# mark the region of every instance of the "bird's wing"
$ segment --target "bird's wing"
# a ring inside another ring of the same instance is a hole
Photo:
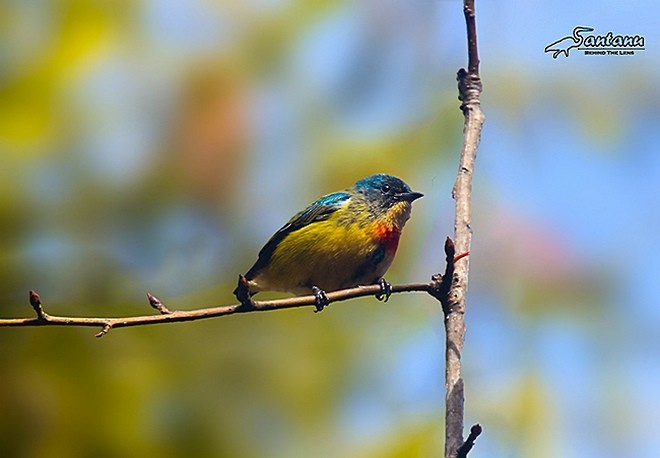
[[[326,220],[333,213],[339,209],[346,201],[350,199],[351,195],[346,192],[336,192],[322,197],[294,216],[281,228],[273,235],[259,252],[258,259],[252,267],[246,274],[246,278],[249,280],[253,278],[259,270],[267,264],[276,248],[283,239],[290,233],[315,222]]]

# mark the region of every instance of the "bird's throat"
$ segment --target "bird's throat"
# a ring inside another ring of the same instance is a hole
[[[406,202],[400,202],[390,207],[385,215],[376,225],[375,237],[380,243],[384,244],[388,252],[395,252],[398,246],[401,231],[407,221],[410,217],[411,209],[410,203]]]

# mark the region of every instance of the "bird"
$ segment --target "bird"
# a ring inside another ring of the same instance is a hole
[[[326,292],[363,285],[381,284],[381,293],[376,297],[387,300],[391,292],[391,285],[382,278],[394,260],[402,230],[411,215],[412,202],[422,197],[422,193],[413,191],[402,179],[383,173],[367,176],[345,190],[328,194],[320,198],[295,215],[270,238],[259,252],[257,260],[245,275],[239,275],[239,281],[234,293],[242,304],[249,305],[254,294],[261,291],[275,291],[303,295],[311,294],[315,296],[316,312],[321,311],[329,303]]]

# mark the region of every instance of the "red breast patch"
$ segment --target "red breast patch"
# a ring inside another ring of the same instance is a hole
[[[383,224],[377,224],[375,228],[376,238],[380,244],[384,244],[388,252],[393,252],[397,249],[399,241],[401,231],[396,226]]]

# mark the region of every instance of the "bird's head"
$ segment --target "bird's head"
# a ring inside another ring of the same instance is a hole
[[[421,193],[412,191],[411,189],[405,182],[398,178],[387,174],[374,174],[360,180],[355,185],[355,191],[360,199],[367,203],[371,212],[377,215],[385,213],[396,219],[401,219],[404,224],[410,215],[411,203],[424,195]]]

